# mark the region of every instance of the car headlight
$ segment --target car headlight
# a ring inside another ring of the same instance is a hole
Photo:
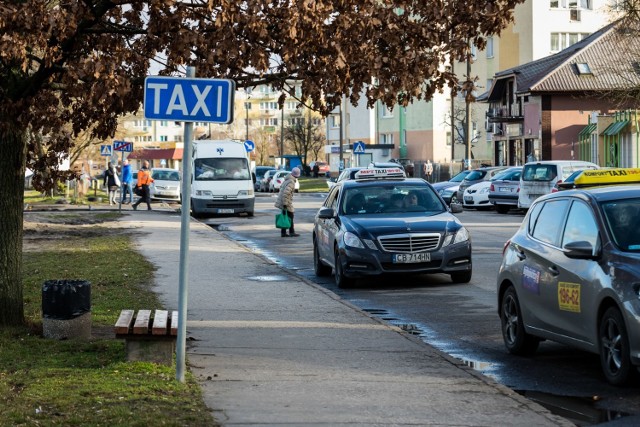
[[[467,229],[465,227],[461,227],[456,233],[447,234],[443,242],[443,247],[453,244],[461,243],[469,240],[470,236]]]
[[[237,196],[240,197],[244,197],[253,195],[254,193],[253,189],[249,189],[251,190],[242,190],[238,191]]]
[[[484,193],[488,193],[490,190],[490,188],[488,187],[484,188],[483,188],[477,193],[481,194]]]
[[[195,194],[197,195],[195,196],[205,196],[212,197],[213,195],[212,191],[208,190],[196,190]]]
[[[343,235],[343,240],[346,246],[352,246],[350,247],[360,248],[364,249],[364,246],[360,239],[353,233],[349,232],[345,232],[344,237]]]

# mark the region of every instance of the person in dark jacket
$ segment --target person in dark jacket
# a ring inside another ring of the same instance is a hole
[[[117,204],[115,197],[118,190],[120,186],[120,182],[118,176],[117,171],[114,164],[110,163],[108,168],[105,172],[104,177],[104,184],[107,188],[108,193],[109,197],[109,204],[112,205]]]

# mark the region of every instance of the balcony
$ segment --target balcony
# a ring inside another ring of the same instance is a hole
[[[502,105],[504,106],[491,107],[487,112],[487,118],[490,123],[515,122],[522,121],[524,118],[522,111],[521,103],[515,103],[510,106]]]

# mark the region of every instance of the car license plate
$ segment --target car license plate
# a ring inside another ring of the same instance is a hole
[[[223,214],[232,214],[234,213],[234,209],[218,209],[218,213]]]
[[[501,192],[512,192],[513,190],[512,188],[508,187],[502,187],[498,190]]]
[[[393,254],[393,263],[411,263],[430,262],[430,253],[418,253],[414,254]]]

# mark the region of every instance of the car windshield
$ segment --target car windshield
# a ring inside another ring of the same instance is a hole
[[[381,185],[354,187],[346,189],[342,198],[340,211],[347,215],[381,214],[394,213],[419,212],[426,212],[430,214],[436,214],[446,211],[445,207],[432,189],[424,185],[414,184],[392,185]]]
[[[154,180],[175,181],[180,181],[180,175],[178,171],[153,170],[152,173],[152,177]]]
[[[459,173],[449,180],[451,182],[461,182],[469,175],[470,171],[466,170]]]
[[[245,180],[250,178],[247,158],[199,158],[194,161],[195,177],[195,181],[237,180]]]
[[[468,181],[474,181],[483,179],[487,173],[487,171],[485,170],[474,170],[469,173],[465,179]]]
[[[600,205],[604,214],[606,224],[615,243],[621,250],[632,252],[640,252],[640,198],[635,198],[604,202]]]

